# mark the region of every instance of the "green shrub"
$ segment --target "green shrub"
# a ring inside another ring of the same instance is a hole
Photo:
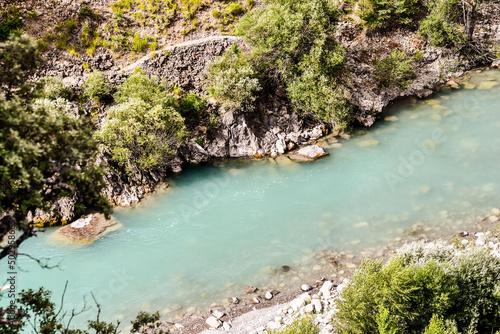
[[[148,38],[140,38],[142,37],[138,34],[140,33],[135,33],[133,37],[132,46],[132,50],[139,53],[143,51],[146,47],[148,43]]]
[[[13,6],[6,11],[0,12],[0,42],[4,41],[8,38],[10,34],[21,28],[22,28],[23,24],[20,17],[20,13],[17,7]]]
[[[128,173],[139,170],[152,170],[166,165],[169,159],[176,155],[176,142],[182,140],[185,135],[184,121],[181,115],[171,107],[165,107],[161,105],[152,105],[142,100],[136,98],[132,98],[109,109],[106,120],[103,125],[95,134],[95,138],[101,145],[101,149],[106,153]]]
[[[338,305],[337,322],[338,331],[342,333],[421,333],[434,334],[445,333],[449,334],[461,332],[473,333],[494,332],[500,328],[500,259],[490,254],[488,249],[475,249],[464,253],[458,249],[438,243],[425,244],[420,242],[412,244],[399,250],[385,265],[378,261],[366,260],[354,274],[351,281],[343,291]]]
[[[207,129],[209,132],[213,132],[217,130],[221,124],[221,122],[219,116],[216,114],[211,113],[209,116],[207,124]]]
[[[82,6],[79,12],[79,15],[84,17],[88,17],[88,18],[92,19],[96,18],[96,14],[95,13],[89,6],[85,5],[83,6]]]
[[[359,3],[359,16],[363,21],[364,25],[369,29],[382,29],[400,25],[407,25],[412,23],[414,18],[418,13],[422,5],[420,0],[361,0]]]
[[[267,6],[257,8],[246,14],[238,23],[236,27],[236,34],[244,37],[248,44],[254,47],[251,59],[247,63],[251,64],[258,73],[252,75],[262,77],[262,82],[276,86],[284,84],[287,90],[288,96],[299,112],[308,113],[322,121],[335,122],[340,128],[347,126],[352,116],[345,85],[347,78],[341,75],[344,70],[345,56],[345,49],[333,38],[335,23],[339,14],[334,2],[325,0],[308,1],[302,0],[296,1],[274,0]]]
[[[225,10],[229,15],[234,16],[238,16],[244,13],[245,11],[245,10],[242,5],[238,2],[232,2],[225,6]]]
[[[256,99],[256,95],[262,88],[257,77],[257,74],[249,63],[249,59],[243,55],[237,56],[228,48],[221,57],[216,58],[213,63],[210,64],[207,69],[206,81],[209,93],[220,102],[223,108],[230,109],[234,108],[244,111],[253,111],[255,107],[254,103]]]
[[[49,110],[51,114],[55,116],[60,115],[67,116],[73,118],[78,118],[78,108],[66,99],[59,97],[54,99],[44,98],[39,98],[34,100],[32,104],[33,110],[37,112],[43,112],[43,110]]]
[[[158,45],[159,44],[155,41],[157,40],[155,40],[149,44],[149,48],[151,51],[155,51],[157,49]]]
[[[131,321],[132,327],[132,331],[133,333],[137,332],[145,325],[158,321],[160,317],[158,312],[151,314],[147,312],[139,312],[135,320]]]
[[[457,0],[437,0],[435,1],[429,1],[428,5],[430,12],[428,16],[421,21],[419,29],[419,34],[428,40],[431,45],[445,47],[443,46],[456,47],[464,45],[465,41],[465,37],[462,25],[457,22],[461,14],[461,3]]]
[[[52,76],[48,76],[41,79],[39,83],[41,87],[40,92],[41,97],[53,100],[59,98],[67,98],[69,95],[69,91],[64,88],[62,81],[59,77]]]
[[[179,102],[179,112],[184,118],[191,119],[199,117],[202,111],[206,105],[206,101],[200,98],[197,94],[189,93],[182,97]]]
[[[292,75],[287,78],[287,91],[290,99],[298,111],[311,114],[321,121],[333,122],[340,128],[346,128],[349,124],[352,117],[352,109],[348,99],[348,92],[340,82],[337,77],[343,68],[345,60],[344,55],[345,51],[341,45],[332,41],[317,40],[317,44],[311,48],[309,54],[305,55],[303,59],[298,65]]]
[[[68,32],[72,32],[77,26],[77,23],[72,17],[65,22],[65,26]]]
[[[37,48],[40,52],[44,52],[48,50],[48,43],[42,40],[37,40]]]
[[[197,100],[190,95],[182,104],[182,93],[175,95],[168,91],[165,85],[159,84],[142,73],[138,72],[127,79],[121,86],[114,95],[115,102],[120,103],[109,109],[106,120],[103,125],[95,134],[96,140],[101,144],[101,148],[105,154],[109,155],[110,159],[118,164],[120,172],[128,173],[139,170],[150,170],[165,167],[170,159],[176,154],[177,143],[185,138],[187,134],[184,123],[184,119],[178,111],[180,104],[187,108],[195,108],[200,106]]]
[[[27,13],[27,17],[30,18],[34,18],[38,17],[38,13],[37,12],[33,10],[34,11],[28,11]]]
[[[334,81],[332,82],[328,76],[319,74],[312,69],[306,70],[296,79],[289,84],[287,88],[288,95],[296,108],[301,112],[310,113],[318,119],[322,121],[334,121],[339,128],[346,128],[350,123],[352,115],[352,109],[349,103],[347,90],[341,86],[338,86]]]
[[[313,318],[308,317],[304,317],[295,320],[289,325],[280,330],[268,331],[268,333],[275,334],[319,334],[319,329],[318,325],[314,324]]]
[[[66,44],[67,42],[67,37],[68,37],[66,33],[64,32],[59,35],[55,44],[55,47],[60,50],[66,50],[67,46]]]
[[[213,17],[217,19],[221,17],[221,13],[220,11],[216,9],[212,9],[211,14]]]
[[[404,51],[395,48],[390,54],[381,60],[374,60],[374,67],[375,69],[373,75],[378,82],[380,87],[397,86],[406,90],[416,76],[414,69],[414,60],[410,57],[408,57]]]
[[[110,92],[107,81],[104,76],[102,72],[95,70],[89,74],[86,80],[82,86],[83,93],[86,98],[93,100],[100,101],[104,96],[109,95]]]
[[[433,315],[428,326],[423,333],[424,334],[459,334],[457,327],[455,322],[451,320],[447,320],[445,321],[442,316]]]
[[[115,102],[120,103],[128,101],[129,99],[136,98],[142,100],[147,103],[152,105],[159,104],[166,106],[173,106],[177,103],[174,97],[164,86],[160,85],[143,74],[139,72],[128,77],[126,81],[122,84],[115,94],[113,95]]]
[[[279,4],[272,3],[267,6],[258,8],[243,16],[236,26],[235,29],[236,34],[244,37],[249,44],[258,48],[261,53],[266,54],[271,53],[276,56],[276,60],[290,56],[296,53],[298,48],[302,43],[302,32],[305,19],[303,14],[295,12],[287,6]]]

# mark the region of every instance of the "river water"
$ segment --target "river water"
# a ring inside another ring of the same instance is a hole
[[[54,292],[54,300],[58,301],[65,283],[69,281],[65,302],[66,309],[82,307],[85,298],[90,306],[90,291],[103,306],[104,320],[122,319],[127,325],[139,310],[160,311],[164,320],[193,306],[202,309],[213,303],[222,304],[230,295],[241,294],[245,285],[266,286],[270,288],[286,289],[285,282],[295,288],[309,278],[319,276],[311,270],[315,253],[328,249],[356,253],[390,243],[417,227],[431,236],[464,230],[500,203],[500,84],[500,71],[486,71],[472,77],[466,89],[438,93],[428,100],[399,103],[386,111],[386,118],[364,133],[355,134],[348,140],[329,139],[323,143],[330,155],[313,163],[299,164],[285,160],[231,161],[212,166],[191,167],[173,180],[169,188],[149,197],[135,208],[117,209],[113,216],[124,226],[90,245],[80,246],[61,245],[52,239],[50,230],[23,244],[23,251],[39,257],[51,257],[51,264],[60,263],[60,269],[43,270],[27,258],[19,258],[19,266],[26,271],[19,274],[20,288],[44,286]],[[291,265],[295,281],[273,271],[283,265]],[[79,324],[95,314],[90,311],[74,323]]]

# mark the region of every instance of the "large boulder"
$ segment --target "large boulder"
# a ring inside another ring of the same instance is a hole
[[[62,241],[73,242],[78,242],[89,243],[94,241],[113,230],[115,230],[120,227],[114,219],[106,219],[104,215],[99,213],[92,213],[81,218],[68,225],[61,227],[55,232],[54,237]]]
[[[310,145],[302,148],[290,155],[290,158],[297,161],[303,162],[307,162],[315,160],[323,156],[327,155],[329,154],[322,149],[324,148],[322,148],[317,145]]]

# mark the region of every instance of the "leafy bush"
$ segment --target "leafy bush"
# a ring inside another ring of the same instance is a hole
[[[319,333],[319,328],[310,317],[305,317],[294,320],[290,325],[288,325],[284,328],[279,330],[269,331],[270,334],[315,334]]]
[[[138,34],[140,33],[135,33],[133,37],[132,46],[132,50],[139,53],[140,52],[141,52],[146,48],[149,39],[147,37],[145,38],[140,38],[142,37]]]
[[[31,87],[30,83],[25,80],[25,77],[32,75],[39,63],[40,59],[36,44],[34,40],[25,35],[19,36],[12,35],[4,42],[0,42],[0,92],[4,90],[8,100],[13,94],[20,96],[25,94],[29,94]]]
[[[433,316],[430,321],[429,326],[425,329],[424,334],[459,334],[457,327],[455,322],[451,320],[447,320],[445,321],[442,316],[433,315]]]
[[[230,50],[226,50],[222,56],[215,59],[215,61],[208,66],[207,70],[206,81],[209,91],[212,96],[220,101],[223,108],[230,109],[234,108],[244,111],[253,111],[256,98],[256,93],[260,91],[262,88],[257,77],[257,73],[252,67],[248,58],[244,55],[237,56]]]
[[[225,6],[225,8],[226,12],[230,15],[233,16],[237,16],[242,14],[246,11],[245,10],[242,5],[238,2],[232,2]]]
[[[184,119],[178,111],[179,105],[179,97],[175,96],[162,85],[157,83],[141,73],[136,73],[128,78],[113,96],[119,104],[109,109],[107,117],[103,125],[95,134],[95,138],[101,145],[102,152],[110,156],[111,160],[116,162],[125,173],[130,173],[137,170],[152,170],[165,166],[176,153],[177,143],[185,138],[186,134]],[[192,96],[186,100],[193,101]]]
[[[253,70],[252,76],[261,79],[262,84],[274,86],[285,85],[288,96],[299,112],[311,114],[319,120],[333,122],[343,128],[347,126],[351,117],[351,110],[345,85],[347,79],[341,76],[345,61],[345,49],[333,38],[335,22],[339,13],[333,2],[326,0],[307,1],[303,0],[296,1],[274,0],[267,6],[257,8],[246,14],[236,25],[236,34],[243,36],[249,45],[253,46],[252,57],[240,57],[247,61],[242,64],[234,63],[235,68],[251,65]],[[230,57],[228,52],[224,57]],[[228,95],[228,99],[234,98]]]
[[[171,107],[165,107],[158,105],[153,106],[142,100],[135,98],[131,99],[109,109],[106,120],[102,126],[95,134],[96,140],[102,144],[101,148],[127,172],[139,170],[152,170],[158,167],[165,166],[170,158],[176,154],[176,142],[183,139],[185,135],[184,121],[181,115]]]
[[[13,6],[6,11],[0,12],[0,42],[4,41],[8,38],[10,34],[23,26],[23,24],[20,18],[20,13],[17,7]]]
[[[70,102],[63,98],[59,97],[54,99],[42,98],[35,99],[32,104],[33,110],[38,113],[44,110],[49,110],[52,115],[62,115],[67,116],[73,118],[78,118],[78,108]]]
[[[102,72],[93,70],[95,71],[90,73],[85,82],[82,86],[83,93],[86,98],[93,100],[97,100],[97,101],[101,100],[104,96],[109,95],[110,91],[106,80]]]
[[[51,292],[42,287],[37,290],[22,290],[16,300],[17,307],[13,313],[11,318],[4,317],[4,314],[9,315],[11,309],[4,309],[0,308],[0,330],[2,334],[16,334],[29,332],[49,334],[62,333],[85,334],[91,333],[108,334],[114,334],[119,333],[118,328],[121,322],[111,323],[107,323],[99,320],[100,310],[99,308],[96,318],[87,322],[87,328],[77,329],[69,329],[73,317],[64,312],[59,312],[63,306],[58,307],[55,303],[51,301]],[[26,327],[28,322],[31,327]]]
[[[359,3],[359,12],[358,14],[368,29],[382,29],[398,25],[407,25],[412,23],[414,18],[418,13],[421,6],[421,0],[361,0]]]
[[[145,325],[158,321],[160,317],[158,312],[151,314],[147,312],[140,312],[139,313],[134,321],[131,321],[132,326],[132,330],[130,330],[134,333],[137,332]]]
[[[488,249],[474,249],[465,253],[441,244],[430,244],[416,243],[402,250],[385,265],[378,261],[366,260],[354,274],[352,280],[344,290],[338,305],[339,311],[337,315],[339,333],[369,333],[373,332],[388,333],[424,333],[491,332],[500,329],[500,259],[489,254]]]
[[[150,105],[159,104],[169,106],[174,106],[176,101],[173,95],[162,85],[160,85],[143,74],[139,72],[130,76],[120,87],[113,96],[116,103],[122,103],[134,98],[142,100]]]
[[[53,100],[61,97],[63,98],[67,98],[69,94],[68,90],[64,88],[62,81],[59,77],[52,76],[48,76],[41,79],[39,83],[41,87],[40,89],[40,93],[42,97]]]
[[[406,55],[404,51],[395,48],[390,54],[381,60],[375,60],[374,65],[375,69],[373,74],[375,78],[379,83],[379,87],[397,86],[406,90],[416,76],[414,69],[414,60]]]
[[[95,12],[89,7],[89,6],[86,5],[82,6],[79,12],[79,15],[85,17],[87,17],[91,19],[94,19],[96,16]]]
[[[268,56],[265,58],[273,58],[278,62],[282,63],[282,59],[294,56],[298,51],[299,46],[302,45],[302,31],[305,19],[303,14],[295,12],[289,6],[285,6],[277,3],[272,3],[267,6],[258,8],[245,15],[238,23],[235,28],[236,34],[244,37],[249,44],[257,48],[261,56]]]
[[[197,94],[189,93],[180,99],[179,104],[179,111],[182,116],[188,119],[192,119],[198,117],[203,109],[204,109],[206,105],[206,101],[200,98]]]
[[[421,21],[419,30],[419,34],[428,40],[431,45],[445,47],[443,46],[455,47],[462,46],[465,42],[465,36],[463,32],[463,28],[457,21],[460,17],[461,13],[460,4],[458,0],[437,0],[435,1],[429,1],[428,5],[430,12],[428,16]]]

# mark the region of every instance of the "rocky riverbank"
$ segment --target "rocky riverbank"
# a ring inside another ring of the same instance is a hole
[[[453,234],[421,226],[414,226],[412,230],[405,231],[391,243],[375,251],[356,254],[339,253],[329,250],[316,255],[316,259],[326,259],[305,270],[312,273],[317,272],[317,281],[305,281],[295,280],[294,289],[289,291],[279,291],[269,287],[246,287],[243,295],[236,297],[230,297],[226,306],[213,304],[210,310],[200,313],[193,313],[187,308],[170,321],[149,324],[143,329],[145,333],[158,333],[168,330],[172,333],[251,333],[255,334],[282,328],[299,318],[310,315],[319,326],[321,333],[332,333],[332,321],[336,312],[336,302],[342,290],[348,283],[353,272],[366,257],[386,260],[407,243],[416,242],[424,243],[430,247],[435,243],[457,248],[461,252],[466,252],[474,247],[487,247],[494,256],[500,257],[500,210],[495,208],[483,216],[475,218],[475,222],[463,227],[468,230]],[[285,267],[278,270],[290,272],[293,268]]]

